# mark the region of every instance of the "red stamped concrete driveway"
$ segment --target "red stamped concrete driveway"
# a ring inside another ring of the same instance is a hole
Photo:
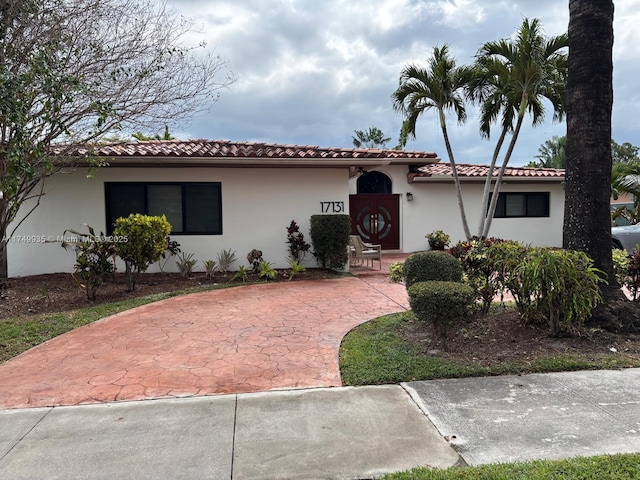
[[[129,310],[70,332],[32,349],[0,366],[0,408],[16,408],[67,405],[156,398],[251,392],[302,387],[341,386],[338,364],[338,350],[342,337],[355,326],[378,316],[408,309],[408,301],[404,285],[390,284],[384,275],[364,275],[333,280],[264,284],[181,296]]]

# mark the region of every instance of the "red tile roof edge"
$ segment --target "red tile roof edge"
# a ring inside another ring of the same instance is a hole
[[[419,159],[437,159],[437,154],[433,152],[408,151],[384,149],[365,149],[330,147],[306,146],[257,142],[235,142],[223,140],[199,140],[161,140],[103,144],[53,147],[54,154],[77,156],[94,155],[108,157],[138,158],[146,157],[203,158],[225,157],[230,158],[256,158],[289,159],[297,158],[344,159],[364,158]]]
[[[505,169],[504,176],[507,177],[563,179],[565,175],[565,169],[560,169],[533,167],[508,167]],[[453,177],[451,164],[442,162],[428,165],[418,168],[418,173],[414,174],[413,178],[432,178]],[[462,178],[486,178],[489,172],[490,165],[460,164],[456,164],[458,176]],[[499,174],[500,167],[495,167],[493,173],[495,177]]]

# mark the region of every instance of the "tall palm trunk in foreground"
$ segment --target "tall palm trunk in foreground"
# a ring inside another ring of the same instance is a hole
[[[594,313],[592,320],[607,329],[626,331],[640,331],[640,310],[637,305],[627,301],[618,286],[613,272],[610,207],[612,158],[611,149],[611,118],[613,99],[612,75],[613,69],[612,55],[613,39],[613,2],[609,0],[570,0],[569,45],[567,100],[567,126],[564,235],[562,244],[565,248],[583,251],[593,259],[596,267],[604,271],[607,276],[608,284],[601,287],[604,302]]]

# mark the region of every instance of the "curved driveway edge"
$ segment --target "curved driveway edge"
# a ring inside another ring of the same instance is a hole
[[[347,277],[334,280],[286,282],[240,287],[180,296],[132,309],[66,333],[30,350],[0,366],[0,408],[15,408],[69,405],[143,399],[267,391],[277,389],[341,386],[337,353],[343,336],[354,327],[375,317],[408,309],[408,301],[404,285],[389,283],[385,276]]]

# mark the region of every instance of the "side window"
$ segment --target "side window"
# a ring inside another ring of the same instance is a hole
[[[498,198],[494,218],[541,217],[549,217],[550,207],[549,192],[527,192],[523,193],[501,192]]]
[[[201,183],[192,182],[186,183],[136,183],[105,183],[106,217],[106,231],[111,234],[116,219],[134,213],[140,213],[148,215],[165,215],[172,227],[172,234],[206,234],[213,235],[222,234],[221,184],[217,182]]]

